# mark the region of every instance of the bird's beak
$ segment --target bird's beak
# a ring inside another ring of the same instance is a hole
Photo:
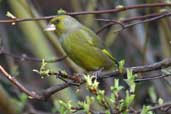
[[[52,31],[56,30],[56,28],[54,24],[48,24],[46,28],[43,30],[48,31]]]

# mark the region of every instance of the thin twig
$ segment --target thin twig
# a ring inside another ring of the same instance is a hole
[[[166,13],[164,14],[151,18],[138,22],[130,24],[124,26],[124,29],[129,28],[132,26],[139,24],[148,22],[161,19],[162,18],[166,17],[171,16],[171,13]]]
[[[136,83],[144,81],[146,81],[158,79],[166,77],[171,76],[171,74],[168,74],[164,75],[161,74],[157,75],[144,78],[140,78],[135,80]]]
[[[96,33],[98,34],[99,33],[104,30],[104,29],[114,25],[117,24],[121,26],[123,30],[125,26],[124,23],[123,23],[120,21],[113,20],[105,19],[96,19],[97,21],[101,21],[110,22],[108,23],[103,26],[98,30],[97,31]]]
[[[40,93],[36,93],[35,91],[31,91],[26,88],[16,79],[12,76],[0,65],[0,72],[13,84],[20,90],[29,96],[29,98],[33,99],[42,100],[46,100],[52,95],[58,91],[59,91],[67,87],[72,86],[72,83],[68,82],[68,83],[59,84],[51,87],[45,90]]]
[[[66,14],[73,16],[80,15],[93,14],[97,14],[112,13],[117,13],[128,10],[135,9],[149,8],[158,7],[162,7],[171,6],[171,3],[153,3],[151,4],[146,4],[134,5],[128,6],[112,9],[106,10],[90,11],[73,12],[69,12]],[[14,23],[26,21],[32,21],[45,20],[53,18],[57,16],[58,15],[53,15],[51,16],[38,17],[34,18],[25,18],[21,19],[17,18],[9,19],[2,19],[1,18],[0,23]]]
[[[153,13],[141,16],[129,17],[131,18],[123,19],[116,22],[118,22],[123,23],[121,24],[126,23],[137,20],[142,20],[146,19],[151,18],[162,15],[163,13],[167,13],[165,12],[160,13],[162,12],[158,13]],[[96,20],[104,22],[112,22],[117,20],[111,19],[103,19],[99,18],[101,19],[96,19]]]
[[[108,23],[103,26],[98,30],[97,29],[96,34],[100,33],[101,32],[106,28],[110,27],[116,24],[118,24],[122,27],[121,28],[122,31],[125,27],[126,26],[122,23],[118,21],[114,20],[112,20],[112,21]],[[99,19],[98,19],[96,20],[101,20]]]
[[[38,62],[42,62],[43,59],[36,58],[30,57],[29,57],[25,54],[23,54],[20,56],[12,54],[7,52],[2,48],[0,48],[0,55],[2,55],[3,53],[3,55],[11,57],[15,59],[16,60],[23,61]],[[44,62],[49,63],[59,62],[62,61],[67,58],[67,56],[63,56],[61,57],[52,59],[46,60],[48,59],[44,59]]]
[[[97,19],[95,20],[102,21],[108,22],[108,23],[104,25],[96,32],[97,34],[101,32],[105,29],[114,25],[117,24],[121,25],[121,29],[114,31],[115,32],[119,32],[127,28],[129,28],[138,24],[144,23],[152,21],[158,20],[162,18],[171,16],[171,13],[165,12],[161,12],[163,13],[155,13],[148,15],[150,14],[143,16],[139,16],[131,18],[130,18],[123,20],[118,21],[114,20],[106,19]],[[133,21],[135,20],[142,20],[144,21],[134,22],[136,23],[126,24],[124,26],[124,23],[132,21]]]
[[[167,102],[169,103],[166,103],[159,105],[154,106],[149,109],[149,111],[160,110],[163,108],[167,107],[171,107],[171,102]],[[139,114],[140,114],[141,110],[136,113]]]
[[[128,18],[124,20],[120,20],[122,21],[120,22],[127,23],[131,21],[140,20],[144,20],[150,18],[151,18],[162,15],[163,13],[167,13],[165,12],[161,12],[159,13],[153,13],[141,16],[137,16]]]
[[[67,13],[70,15],[79,15],[94,14],[102,14],[106,13],[104,14],[109,13],[117,13],[123,11],[134,9],[139,9],[146,8],[151,7],[149,8],[158,7],[162,7],[171,6],[171,3],[152,3],[150,4],[145,4],[135,5],[127,6],[123,7],[125,6],[122,7],[113,9],[107,10],[91,11],[87,11],[75,12]]]
[[[139,66],[133,67],[128,67],[129,70],[130,68],[134,74],[139,73],[144,73],[153,71],[160,70],[165,68],[169,68],[167,67],[171,66],[171,58],[167,58],[169,59],[165,59],[159,62],[154,63],[152,64]],[[125,68],[125,69],[121,74],[119,71],[115,71],[108,73],[105,74],[101,76],[99,76],[99,78],[103,78],[116,77],[122,75],[126,75],[126,70],[128,68]]]
[[[40,99],[42,97],[39,95],[35,93],[37,92],[31,91],[30,91],[27,89],[13,77],[9,74],[8,73],[0,64],[0,70],[3,75],[12,83],[16,86],[22,91],[27,94],[30,98],[34,98],[33,97],[37,99]]]

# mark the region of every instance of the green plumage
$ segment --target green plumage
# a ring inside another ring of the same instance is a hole
[[[57,30],[55,30],[59,37],[63,48],[66,53],[73,61],[84,69],[88,71],[92,71],[97,70],[101,68],[108,69],[114,68],[116,65],[116,61],[112,56],[105,48],[101,40],[96,34],[86,27],[70,16],[66,15],[60,15],[62,16],[58,16],[51,20],[50,23],[55,25],[56,29]]]

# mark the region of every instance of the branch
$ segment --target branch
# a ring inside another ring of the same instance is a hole
[[[146,19],[151,18],[162,15],[164,13],[168,13],[167,10],[166,12],[154,13],[149,14],[141,16],[131,17],[124,20],[120,20],[121,25],[122,24],[125,23],[136,20],[142,20]],[[97,19],[95,20],[107,22],[113,22],[117,20],[107,19]]]
[[[26,88],[16,79],[12,76],[0,65],[0,72],[13,84],[20,90],[29,96],[29,98],[39,100],[44,100],[44,101],[48,99],[50,96],[59,91],[73,85],[72,82],[72,81],[65,83],[56,85],[49,88],[45,90],[40,93],[36,93],[35,91],[31,91]],[[79,83],[81,84],[85,82],[83,82],[83,81]]]
[[[7,52],[2,48],[0,48],[0,55],[3,55],[8,56],[20,61],[25,61],[38,62],[42,62],[43,59],[33,58],[34,57],[29,57],[25,54],[23,54],[20,56],[12,54],[11,54]],[[67,58],[67,56],[63,56],[61,57],[52,59],[46,60],[48,59],[44,60],[44,62],[49,63],[59,62],[62,61]]]
[[[149,8],[158,7],[162,7],[171,6],[171,3],[153,3],[151,4],[146,4],[134,5],[128,6],[112,9],[106,10],[90,11],[73,12],[69,12],[66,14],[73,16],[80,15],[93,14],[97,14],[112,13],[117,13],[128,10],[135,9]],[[45,20],[53,18],[57,16],[58,15],[53,15],[51,16],[38,17],[34,18],[25,18],[21,19],[17,18],[9,19],[3,19],[5,20],[1,19],[0,22],[1,23],[13,23],[27,21],[32,21]]]
[[[168,12],[166,11],[167,12],[154,13],[149,14],[141,16],[131,17],[124,20],[122,22],[126,23],[131,21],[138,20],[142,20],[146,19],[151,18],[162,15],[163,14]]]
[[[113,20],[111,21],[113,22],[110,22],[101,27],[100,29],[96,31],[96,34],[98,34],[104,30],[105,29],[114,25],[114,24],[118,24],[123,28],[121,29],[122,31],[125,27],[125,25],[121,22]],[[99,19],[98,19],[96,20],[101,20]]]
[[[30,91],[28,90],[20,83],[13,77],[9,74],[7,72],[0,64],[0,70],[3,75],[11,82],[16,86],[22,91],[27,94],[30,98],[34,98],[33,97],[37,99],[40,99],[41,97],[41,96],[37,94],[33,91]]]
[[[16,79],[14,78],[16,77],[11,76],[0,64],[0,72],[13,84],[20,90],[29,96],[29,98],[39,100],[43,100],[43,101],[47,100],[50,96],[57,92],[66,88],[70,86],[72,86],[75,81],[69,81],[66,83],[56,85],[49,88],[45,90],[40,93],[36,93],[35,91],[31,91],[26,88]],[[79,80],[79,84],[81,84],[85,83],[85,81]],[[59,74],[61,74],[60,72]]]
[[[5,71],[5,70],[0,64],[0,72],[12,83],[16,86],[23,92],[27,94],[27,95],[31,97],[29,98],[40,100],[46,100],[52,95],[57,92],[66,88],[73,85],[74,82],[76,82],[80,84],[80,85],[86,82],[84,81],[86,80],[79,78],[79,81],[77,76],[77,78],[72,78],[72,81],[70,77],[70,79],[71,81],[66,82],[68,83],[59,84],[55,86],[53,86],[45,90],[40,93],[39,94],[33,91],[31,91],[27,89],[13,77]],[[171,67],[171,58],[170,58],[159,62],[147,65],[133,67],[129,67],[127,68],[132,69],[133,73],[142,73],[158,70],[169,67],[170,65]],[[122,76],[126,75],[126,69],[121,73],[118,71],[114,71],[110,73],[107,73],[103,75],[96,77],[99,79],[113,77]],[[61,75],[60,72],[59,74]]]
[[[170,108],[171,106],[171,102],[167,102],[169,103],[166,103],[152,107],[150,110],[152,111],[163,108],[168,107]]]
[[[160,70],[165,68],[169,68],[167,67],[171,66],[171,58],[167,58],[169,59],[165,59],[159,62],[154,63],[152,64],[139,66],[133,67],[128,67],[128,69],[132,69],[132,71],[134,74],[139,73],[144,73],[153,71]],[[126,75],[126,67],[125,69],[121,74],[119,71],[115,71],[108,73],[105,74],[101,76],[98,77],[100,78],[105,78],[114,77],[122,75],[122,76],[125,75]]]
[[[161,110],[162,111],[167,112],[171,107],[171,102],[167,102],[169,103],[166,103],[159,105],[154,106],[149,109],[149,111]],[[136,114],[140,114],[141,110],[140,109],[137,113],[136,111]],[[165,108],[167,109],[164,109]]]
[[[144,78],[140,78],[135,80],[136,83],[140,82],[145,81],[153,80],[163,78],[171,76],[171,74],[167,74],[163,75],[164,74],[159,74],[157,75]]]
[[[138,22],[126,25],[124,29],[128,28],[135,25],[148,22],[161,19],[165,17],[171,16],[171,13],[166,12],[162,14],[155,17],[151,18]]]
[[[163,12],[161,13],[155,13],[142,16],[138,16],[130,18],[123,20],[118,21],[109,19],[97,19],[95,20],[101,21],[108,22],[108,23],[104,25],[96,32],[97,34],[103,31],[103,30],[116,24],[119,24],[121,27],[122,28],[113,32],[118,32],[130,27],[134,26],[135,25],[148,22],[157,20],[167,17],[171,16],[171,13],[167,12]],[[133,20],[143,20],[141,21],[129,24],[123,24],[131,21],[135,21]]]
[[[92,11],[86,11],[76,12],[66,13],[69,15],[79,15],[94,14],[99,14],[112,13],[116,13],[128,10],[135,9],[150,8],[148,7],[152,8],[157,7],[162,7],[171,6],[171,3],[152,3],[150,4],[145,4],[135,5],[125,6],[113,9],[107,10]]]

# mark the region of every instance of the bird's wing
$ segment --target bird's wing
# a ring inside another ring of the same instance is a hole
[[[88,35],[88,37],[86,37],[89,43],[94,46],[101,49],[105,48],[105,47],[101,39],[92,31],[88,28],[86,27],[84,27],[81,29],[83,33]]]
[[[105,54],[111,59],[118,64],[116,60],[111,54],[108,50],[106,50],[104,45],[101,39],[92,31],[86,27],[82,28],[84,29],[79,29],[84,33],[82,34],[86,34],[82,36],[84,36],[88,35],[89,36],[85,37],[89,44],[98,48],[102,50],[101,51]]]

